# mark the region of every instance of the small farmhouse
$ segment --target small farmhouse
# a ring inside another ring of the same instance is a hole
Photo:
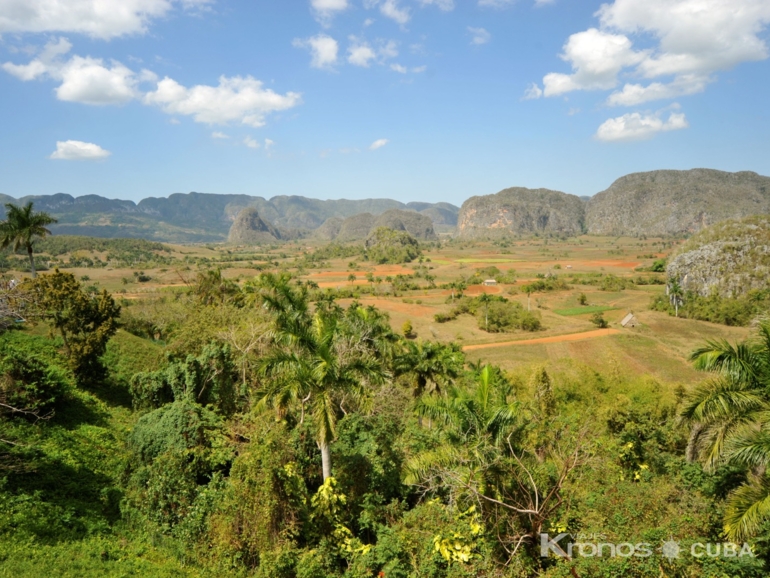
[[[483,281],[483,285],[486,286],[495,286],[497,285],[497,281],[494,279],[488,279]]]
[[[631,328],[635,327],[640,324],[637,319],[633,314],[634,313],[629,312],[623,319],[621,322],[621,326],[625,328]]]

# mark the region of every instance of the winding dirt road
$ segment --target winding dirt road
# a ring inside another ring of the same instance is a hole
[[[607,336],[621,333],[616,329],[608,328],[606,329],[599,329],[577,333],[524,340],[520,340],[469,345],[463,347],[462,351],[471,351],[475,350],[513,345],[528,345],[566,342]]]

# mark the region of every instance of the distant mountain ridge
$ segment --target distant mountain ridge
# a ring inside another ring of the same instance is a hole
[[[383,225],[407,231],[417,238],[433,239],[436,231],[466,237],[543,234],[574,235],[585,233],[603,235],[681,235],[694,233],[714,223],[761,214],[770,214],[770,178],[747,171],[733,173],[708,169],[693,169],[688,171],[663,170],[629,174],[618,179],[607,189],[589,198],[547,189],[508,188],[495,194],[469,197],[460,208],[448,203],[402,202],[389,199],[321,200],[298,196],[278,196],[268,199],[259,196],[196,193],[173,194],[166,198],[146,198],[139,202],[108,199],[94,194],[78,197],[62,194],[15,199],[0,194],[0,219],[5,217],[2,203],[34,201],[36,209],[49,212],[60,221],[51,228],[54,233],[108,237],[137,237],[166,242],[225,242],[237,215],[247,208],[256,209],[259,218],[282,239],[311,236],[319,239],[343,241],[363,239],[377,226]]]
[[[707,169],[693,169],[688,171],[663,170],[630,174],[616,180],[608,189],[593,196],[586,205],[586,225],[589,233],[607,235],[677,235],[694,233],[715,223],[730,219],[739,219],[753,215],[770,213],[770,178],[747,171],[733,173]]]
[[[4,203],[22,204],[33,200],[36,210],[49,212],[60,221],[50,229],[56,234],[68,234],[104,237],[138,237],[167,242],[210,242],[225,241],[236,217],[244,208],[255,208],[262,219],[278,230],[294,232],[294,236],[300,236],[303,230],[310,233],[332,217],[344,219],[362,213],[380,215],[391,209],[415,211],[438,210],[443,225],[459,212],[459,208],[447,203],[402,203],[391,199],[335,200],[320,200],[297,196],[277,196],[270,199],[246,195],[210,194],[193,192],[187,194],[175,193],[166,198],[149,197],[138,202],[108,199],[97,195],[77,197],[62,193],[40,196],[29,196],[16,199],[0,194],[0,219],[5,217]]]
[[[712,224],[726,220],[770,213],[770,178],[747,171],[733,173],[708,169],[693,169],[685,171],[663,170],[630,174],[618,179],[607,189],[587,199],[561,192],[541,189],[509,188],[492,195],[472,197],[463,203],[458,218],[457,235],[461,237],[486,237],[504,234],[531,234],[536,233],[618,235],[682,235],[694,233]]]

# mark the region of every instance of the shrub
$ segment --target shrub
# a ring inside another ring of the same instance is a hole
[[[106,290],[96,295],[89,295],[71,273],[61,273],[58,269],[52,274],[40,276],[36,279],[25,282],[25,286],[30,290],[39,317],[50,323],[52,330],[58,331],[63,340],[66,353],[69,359],[72,370],[79,382],[93,385],[104,379],[106,371],[100,359],[105,352],[107,343],[117,330],[117,322],[120,312],[120,307]]]
[[[66,375],[60,368],[50,365],[42,359],[26,352],[12,349],[0,359],[0,415],[23,415],[33,417],[39,417],[52,409],[56,402],[64,396],[68,387]]]
[[[599,328],[608,328],[608,322],[604,318],[602,312],[595,312],[591,317],[591,322]]]

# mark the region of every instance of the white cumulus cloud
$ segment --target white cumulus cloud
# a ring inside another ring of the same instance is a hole
[[[658,133],[687,128],[689,125],[684,114],[672,112],[666,121],[662,119],[660,113],[646,114],[635,112],[626,114],[616,118],[608,119],[597,129],[596,139],[607,142],[632,141],[650,139]]]
[[[571,35],[564,47],[561,58],[570,63],[574,71],[571,75],[560,73],[549,73],[543,78],[544,96],[549,97],[580,89],[610,89],[616,86],[618,74],[626,67],[640,63],[645,55],[633,50],[632,43],[626,36],[592,28],[586,31]]]
[[[117,61],[113,61],[109,66],[105,66],[101,59],[85,58],[75,55],[60,71],[62,83],[55,91],[59,100],[95,105],[121,104],[137,98],[139,94],[137,88],[138,80],[134,72]]]
[[[139,99],[143,104],[160,107],[167,114],[192,116],[196,122],[211,124],[224,124],[236,122],[255,127],[263,126],[267,114],[289,109],[301,103],[301,94],[294,92],[280,94],[264,87],[262,82],[251,77],[220,77],[218,86],[198,85],[189,88],[168,77],[158,81],[158,76],[148,70],[134,71],[117,61],[106,63],[102,60],[89,57],[73,56],[67,60],[63,58],[72,47],[66,39],[61,38],[48,43],[30,63],[21,65],[7,62],[2,65],[3,70],[24,81],[47,79],[57,81],[56,95],[59,100],[92,105],[116,105]]]
[[[308,48],[311,53],[311,66],[315,68],[324,69],[332,68],[337,62],[339,46],[335,39],[325,34],[321,34],[305,39],[294,39],[293,46],[300,48]]]
[[[1,66],[5,71],[24,81],[48,78],[60,82],[56,90],[56,94],[59,100],[95,105],[123,104],[140,96],[138,88],[140,83],[155,80],[155,75],[147,70],[136,73],[121,63],[113,60],[107,65],[103,60],[89,57],[74,56],[67,60],[62,59],[72,49],[68,39],[60,38],[48,43],[42,50],[37,57],[27,64],[19,65],[7,62]]]
[[[322,25],[327,26],[331,23],[332,18],[338,13],[346,10],[349,6],[348,0],[310,0],[311,7],[317,19]]]
[[[243,144],[249,148],[255,149],[260,147],[260,143],[251,137],[248,136],[243,139]]]
[[[488,43],[491,39],[491,34],[485,29],[481,27],[469,27],[467,28],[472,37],[471,40],[471,44],[476,45],[482,45]]]
[[[546,74],[543,80],[545,96],[555,96],[575,90],[605,90],[617,88],[621,74],[635,78],[611,94],[607,101],[610,106],[632,106],[640,103],[698,93],[716,79],[715,73],[732,68],[742,63],[767,59],[770,54],[765,38],[765,32],[770,21],[770,2],[763,0],[615,0],[601,6],[597,13],[600,27],[573,34],[566,42],[561,56],[572,68],[572,74],[557,72]],[[633,40],[637,40],[650,48],[636,49]]]
[[[211,133],[212,138],[217,139],[228,139],[231,137],[225,133],[217,131]]]
[[[254,127],[259,127],[265,124],[265,116],[270,113],[286,110],[298,105],[301,101],[300,93],[290,92],[282,95],[263,87],[263,83],[250,76],[242,77],[232,77],[220,76],[218,86],[198,85],[188,88],[167,77],[157,83],[157,90],[146,93],[143,99],[144,104],[159,106],[167,114],[192,116],[196,122],[211,124],[224,124],[235,122]]]
[[[26,33],[64,32],[84,34],[94,38],[107,39],[133,34],[142,34],[147,32],[150,21],[165,16],[176,7],[187,9],[203,8],[212,0],[0,0],[0,33]]]
[[[381,148],[388,144],[389,140],[390,139],[377,139],[379,140],[375,140],[370,146],[369,149],[373,151]]]
[[[408,73],[408,69],[404,66],[396,63],[390,65],[391,70],[392,70],[401,74],[406,74]]]
[[[348,62],[354,65],[364,67],[369,67],[371,62],[376,59],[377,55],[370,45],[366,42],[360,40],[355,37],[351,37],[352,44],[348,49]]]
[[[112,154],[98,145],[81,141],[73,140],[57,141],[56,146],[56,150],[51,154],[49,158],[59,160],[100,160],[108,157]]]

